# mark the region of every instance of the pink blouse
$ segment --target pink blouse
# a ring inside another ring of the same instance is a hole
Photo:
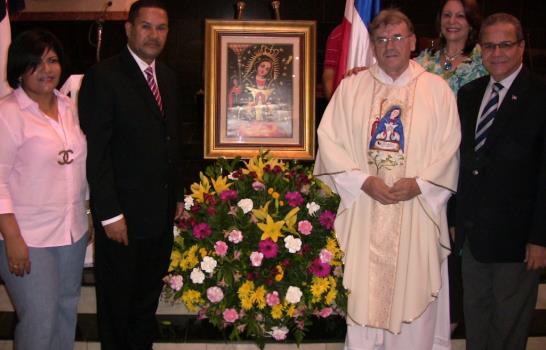
[[[87,189],[85,166],[87,152],[85,136],[80,129],[75,107],[69,98],[56,91],[59,115],[58,122],[46,116],[20,87],[0,101],[0,214],[14,213],[24,239],[29,247],[48,247],[68,245],[74,243],[84,236],[88,228],[85,204]]]

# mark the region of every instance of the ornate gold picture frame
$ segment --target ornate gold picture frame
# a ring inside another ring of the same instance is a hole
[[[312,21],[261,21],[207,20],[205,38],[205,93],[204,154],[207,159],[220,157],[233,158],[237,156],[248,158],[257,154],[260,148],[269,149],[272,155],[284,159],[313,159],[315,150],[315,67],[316,23]]]

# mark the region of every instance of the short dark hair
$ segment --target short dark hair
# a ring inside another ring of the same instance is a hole
[[[478,42],[478,38],[480,30],[482,19],[483,18],[476,0],[455,0],[460,2],[463,7],[466,20],[470,26],[470,30],[464,47],[463,52],[466,55],[470,54]],[[446,41],[441,32],[441,20],[443,9],[446,3],[453,0],[444,0],[437,14],[436,23],[437,30],[440,37],[440,42],[439,49],[443,49],[446,45]]]
[[[516,37],[518,41],[524,41],[524,36],[521,24],[519,20],[514,16],[507,13],[496,13],[489,16],[483,21],[482,26],[480,30],[480,40],[481,42],[484,32],[484,28],[492,26],[501,23],[505,23],[513,25],[515,29],[516,33]]]
[[[137,17],[141,8],[158,8],[163,10],[168,13],[166,5],[160,0],[137,0],[130,7],[127,21],[134,24]]]
[[[42,56],[46,51],[51,50],[57,54],[62,69],[64,68],[65,58],[64,51],[60,42],[52,33],[46,30],[38,29],[34,29],[19,34],[12,42],[8,50],[7,73],[7,80],[9,85],[14,89],[20,87],[20,77],[28,71],[33,72],[41,62]]]
[[[396,8],[391,8],[380,11],[374,18],[370,24],[369,31],[372,36],[378,28],[384,25],[404,23],[406,24],[410,33],[414,34],[414,27],[410,19],[402,12]]]

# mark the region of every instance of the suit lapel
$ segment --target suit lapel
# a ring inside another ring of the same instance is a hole
[[[494,122],[488,133],[486,142],[483,149],[488,151],[494,149],[496,144],[501,138],[502,133],[510,119],[517,115],[517,111],[521,110],[519,106],[523,98],[525,91],[525,87],[527,86],[528,76],[527,71],[523,68],[518,75],[510,87],[497,111]]]
[[[121,57],[124,64],[123,67],[125,68],[126,72],[130,79],[133,83],[133,86],[142,97],[142,101],[145,101],[145,104],[148,105],[152,113],[155,118],[162,119],[161,111],[160,110],[142,71],[126,47],[122,52]],[[161,88],[160,91],[161,94]]]
[[[477,82],[472,91],[469,91],[467,95],[465,96],[466,100],[465,104],[466,108],[465,115],[468,116],[464,124],[464,128],[462,131],[464,134],[463,140],[468,140],[467,144],[461,146],[473,153],[474,146],[475,130],[478,117],[479,111],[483,97],[489,81],[489,76],[480,78],[482,81]]]

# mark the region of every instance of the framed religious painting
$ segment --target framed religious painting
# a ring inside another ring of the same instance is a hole
[[[204,158],[235,157],[250,158],[258,153],[260,149],[268,149],[273,156],[283,159],[313,159],[315,150],[315,94],[315,58],[316,26],[315,21],[263,21],[207,20],[205,39],[205,105]]]

